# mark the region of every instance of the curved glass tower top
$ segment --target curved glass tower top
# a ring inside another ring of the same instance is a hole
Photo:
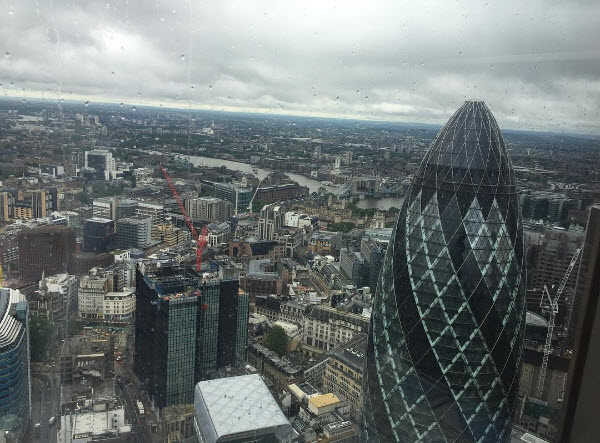
[[[361,440],[367,442],[436,442],[509,441],[511,421],[517,395],[525,320],[525,276],[521,216],[511,163],[499,128],[492,114],[482,101],[470,100],[461,107],[441,130],[429,149],[413,182],[400,214],[385,258],[376,293],[367,350],[363,392],[363,418],[361,426]]]

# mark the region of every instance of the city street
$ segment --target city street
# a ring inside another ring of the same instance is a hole
[[[53,416],[58,418],[58,412],[60,397],[60,386],[56,376],[51,373],[42,374],[38,372],[46,367],[40,367],[37,374],[32,372],[32,424],[40,423],[40,433],[39,438],[35,440],[41,443],[55,443],[57,439],[55,429],[57,423],[51,426],[49,425],[49,421]]]

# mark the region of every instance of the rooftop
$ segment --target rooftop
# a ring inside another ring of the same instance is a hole
[[[336,404],[340,402],[340,400],[335,394],[331,393],[319,395],[317,396],[313,396],[309,399],[309,403],[312,403],[316,408],[320,408]]]
[[[215,440],[224,436],[268,428],[280,427],[290,427],[289,422],[282,412],[259,374],[241,376],[211,380],[199,382],[195,389],[195,404],[196,416],[200,424],[209,434],[212,430]]]

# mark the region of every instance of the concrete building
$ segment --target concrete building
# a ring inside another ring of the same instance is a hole
[[[342,232],[318,231],[311,235],[308,247],[310,251],[322,255],[334,255],[340,249],[342,240]]]
[[[363,285],[363,278],[364,274],[365,260],[361,253],[350,250],[347,248],[342,248],[340,251],[340,268],[345,275],[355,286],[359,287]]]
[[[117,220],[117,208],[120,200],[115,197],[103,197],[94,199],[92,206],[92,211],[93,217],[106,219]]]
[[[193,198],[185,199],[184,204],[190,218],[194,220],[198,220],[216,222],[220,222],[228,220],[233,214],[233,204],[229,201],[218,198],[206,197]]]
[[[20,441],[20,437],[27,427],[31,414],[31,400],[30,353],[27,303],[24,296],[18,290],[6,288],[0,288],[0,373],[2,374],[0,386],[0,431],[2,436],[6,437],[5,432],[16,441]]]
[[[291,442],[293,432],[290,424],[259,374],[253,374],[206,381],[197,384],[194,392],[195,426],[197,435],[200,443],[235,442]]]
[[[274,240],[278,231],[283,227],[284,223],[285,214],[282,207],[278,205],[266,205],[261,209],[258,227],[259,229],[258,236],[260,240]]]
[[[359,420],[362,397],[362,379],[364,364],[364,357],[366,349],[367,337],[366,333],[358,333],[351,339],[346,342],[339,345],[332,350],[327,364],[323,378],[323,391],[330,392],[342,396],[347,399],[350,405],[352,415],[355,420]]]
[[[241,286],[249,293],[253,296],[260,295],[268,295],[273,294],[282,295],[284,292],[284,286],[282,277],[277,268],[277,264],[273,261],[269,259],[260,259],[249,261],[248,270],[246,276],[240,279]]]
[[[369,326],[369,318],[364,316],[340,310],[324,305],[316,305],[311,308],[309,312],[305,317],[304,328],[303,346],[307,351],[321,353],[331,350],[342,343],[347,341],[359,333],[367,333]]]
[[[152,219],[148,217],[143,219],[133,218],[122,218],[117,221],[116,232],[116,245],[118,248],[125,249],[134,248],[143,249],[149,246],[152,241],[151,237],[152,229]]]
[[[92,169],[97,172],[102,174],[105,180],[110,180],[116,178],[116,162],[110,151],[102,149],[95,149],[85,152],[85,167]]]
[[[97,405],[97,406],[92,405],[87,407],[83,412],[71,413],[61,416],[57,432],[57,443],[87,443],[96,441],[100,441],[108,443],[125,443],[130,441],[131,431],[131,426],[125,423],[125,410],[121,407],[112,409],[108,409],[104,406]]]

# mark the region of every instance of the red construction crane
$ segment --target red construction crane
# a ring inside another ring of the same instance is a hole
[[[174,185],[168,173],[160,162],[159,167],[164,177],[173,196],[176,200],[183,215],[186,223],[190,230],[197,244],[197,249],[196,270],[200,273],[202,262],[202,253],[207,242],[207,235],[208,229],[206,225],[203,226],[200,237],[193,225],[192,221],[187,212],[179,195],[176,190]]]

